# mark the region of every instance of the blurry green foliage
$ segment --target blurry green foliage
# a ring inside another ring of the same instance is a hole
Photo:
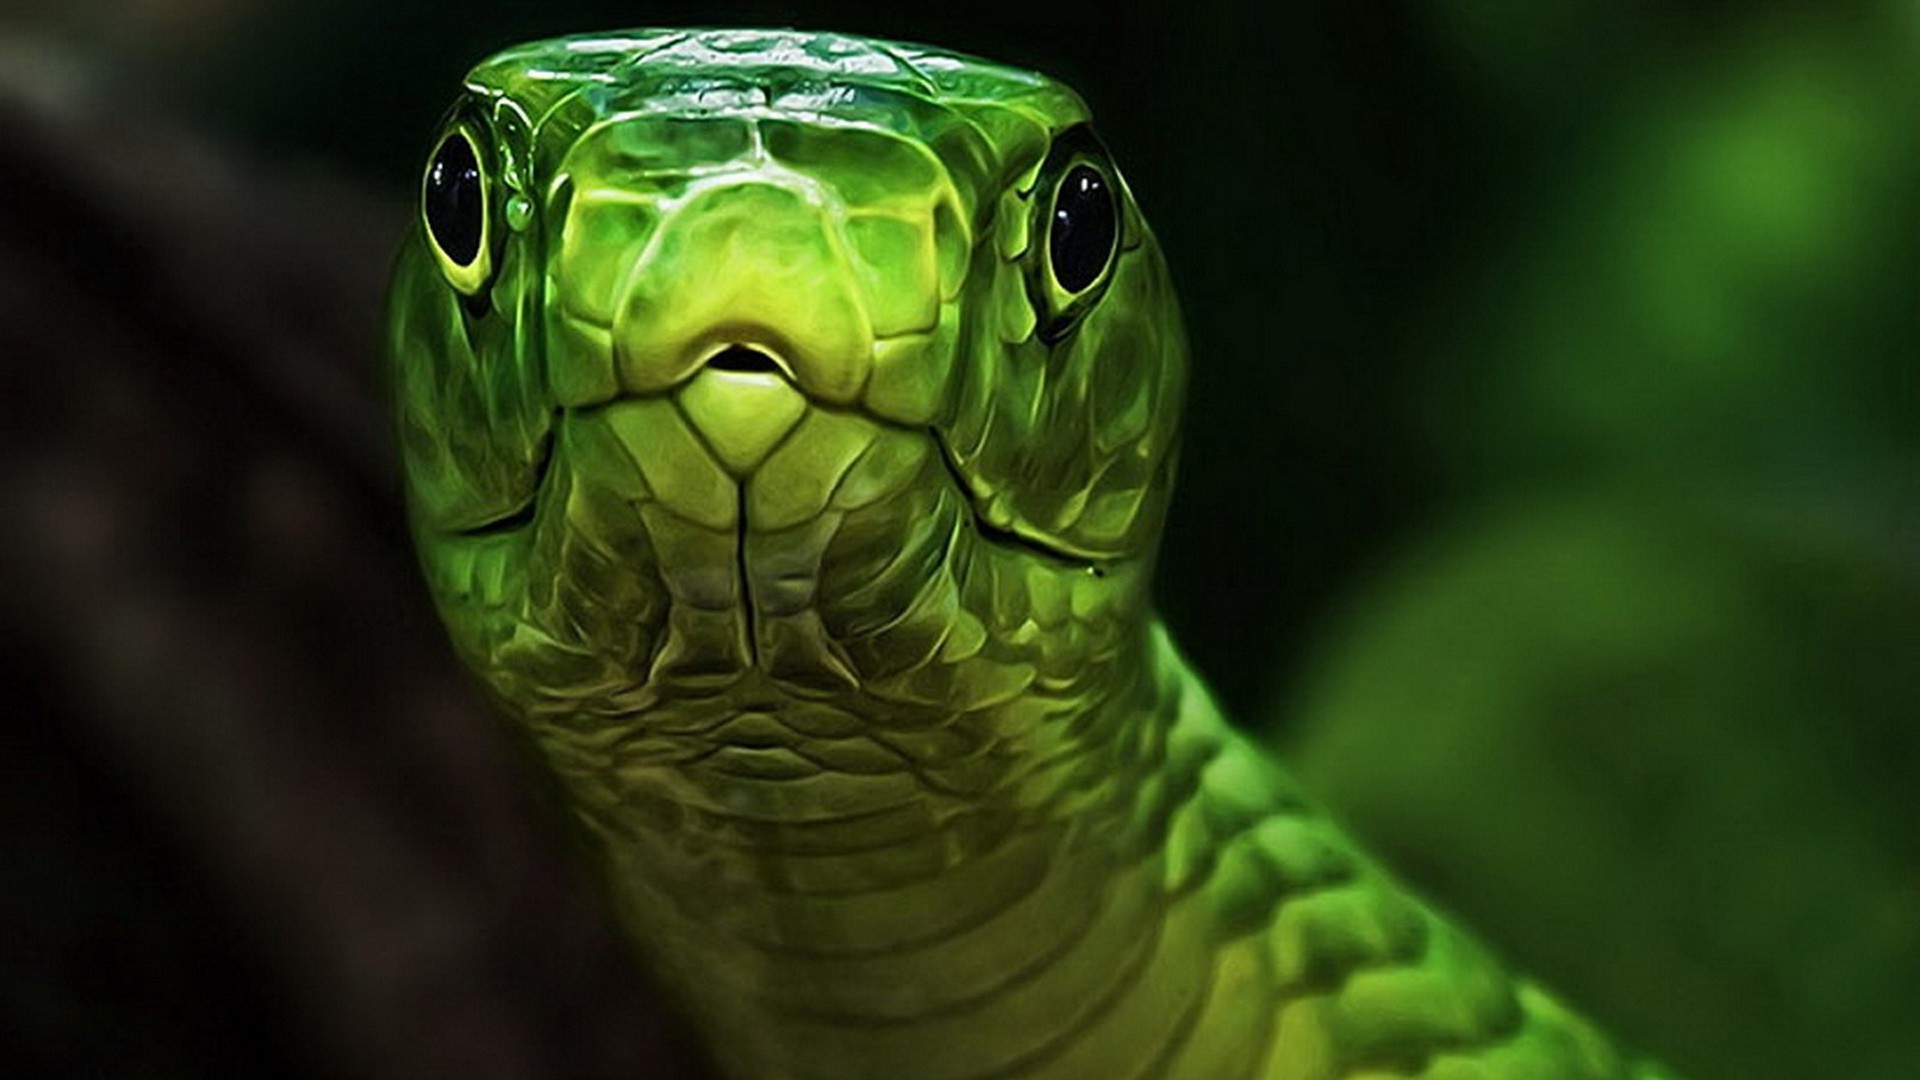
[[[1431,299],[1421,351],[1433,370],[1419,384],[1434,393],[1420,410],[1438,449],[1474,486],[1621,470],[1706,475],[1747,472],[1765,484],[1811,470],[1858,468],[1874,456],[1911,453],[1920,443],[1914,385],[1913,303],[1920,210],[1913,183],[1920,166],[1920,48],[1865,23],[1824,24],[1802,17],[1648,76],[1503,224],[1489,254]]]
[[[1911,765],[1920,757],[1920,679],[1913,674],[1920,575],[1889,561],[1883,537],[1791,529],[1720,504],[1653,499],[1615,491],[1530,501],[1472,516],[1407,550],[1316,646],[1320,661],[1295,691],[1289,762],[1394,865],[1448,903],[1520,961],[1695,1077],[1908,1077],[1920,1040],[1906,1018],[1920,995],[1920,837],[1912,827]]]
[[[1920,1051],[1920,820],[1920,392],[1920,17],[1898,4],[1600,16],[1592,45],[1566,19],[1516,5],[1448,5],[1434,25],[1539,153],[1497,214],[1483,206],[1455,278],[1436,282],[1409,337],[1400,397],[1431,458],[1449,507],[1399,534],[1275,682],[1290,761],[1384,856],[1531,967],[1696,1077],[1910,1077]]]

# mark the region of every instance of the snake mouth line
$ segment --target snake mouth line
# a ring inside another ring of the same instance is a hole
[[[965,501],[974,529],[982,536],[995,543],[1020,549],[1042,558],[1068,567],[1081,568],[1098,577],[1107,574],[1106,561],[1086,554],[1073,552],[1044,540],[992,522],[983,509],[986,499],[977,491],[945,439],[936,428],[928,427],[926,432],[936,448],[949,478]]]
[[[992,543],[1015,548],[1064,567],[1083,569],[1095,576],[1105,576],[1108,560],[1062,547],[1014,528],[993,523],[984,509],[988,499],[978,491],[946,439],[936,427],[905,428],[857,409],[862,416],[884,425],[923,433],[933,444],[950,482],[961,496],[975,531]],[[510,534],[532,523],[537,513],[554,462],[558,428],[571,409],[556,408],[552,423],[537,450],[529,493],[522,503],[506,513],[454,531],[460,537],[483,538]],[[758,349],[742,348],[725,350],[709,362],[722,370],[780,373],[771,359]],[[624,397],[587,408],[601,408],[634,397]],[[809,408],[835,409],[830,405],[810,400]],[[743,497],[741,529],[746,529]]]
[[[556,428],[562,410],[555,410],[554,423],[542,439],[537,449],[530,491],[521,504],[504,514],[467,527],[454,530],[456,536],[480,538],[510,534],[530,524],[535,516],[552,467],[555,454]]]

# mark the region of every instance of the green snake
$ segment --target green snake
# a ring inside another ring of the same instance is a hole
[[[394,272],[387,331],[411,518],[424,573],[457,651],[534,745],[582,833],[624,928],[731,1078],[1039,1080],[1561,1079],[1662,1077],[1427,908],[1357,848],[1273,760],[1229,727],[1153,612],[1149,585],[1173,469],[1188,347],[1163,256],[1076,93],[1046,76],[925,47],[798,31],[648,31],[542,41],[501,52],[473,69],[425,168],[420,211]]]

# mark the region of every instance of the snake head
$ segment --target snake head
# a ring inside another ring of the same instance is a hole
[[[1160,251],[1077,95],[1043,76],[924,48],[794,31],[645,31],[534,43],[494,56],[472,71],[428,158],[418,219],[400,254],[389,305],[388,338],[411,518],[429,584],[460,652],[515,713],[578,726],[595,716],[628,724],[673,702],[862,699],[956,711],[1003,701],[1037,683],[1086,680],[1138,630],[1173,466],[1186,343]]]

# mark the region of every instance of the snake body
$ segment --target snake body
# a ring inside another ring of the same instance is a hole
[[[413,527],[425,574],[457,650],[534,744],[585,835],[621,921],[733,1078],[1059,1080],[1393,1077],[1572,1080],[1658,1076],[1415,899],[1354,845],[1272,760],[1230,728],[1153,613],[1148,584],[1172,475],[1187,348],[1162,254],[1074,92],[1044,76],[936,50],[822,33],[648,30],[541,42],[505,51],[475,67],[440,136],[391,291],[388,333]]]

